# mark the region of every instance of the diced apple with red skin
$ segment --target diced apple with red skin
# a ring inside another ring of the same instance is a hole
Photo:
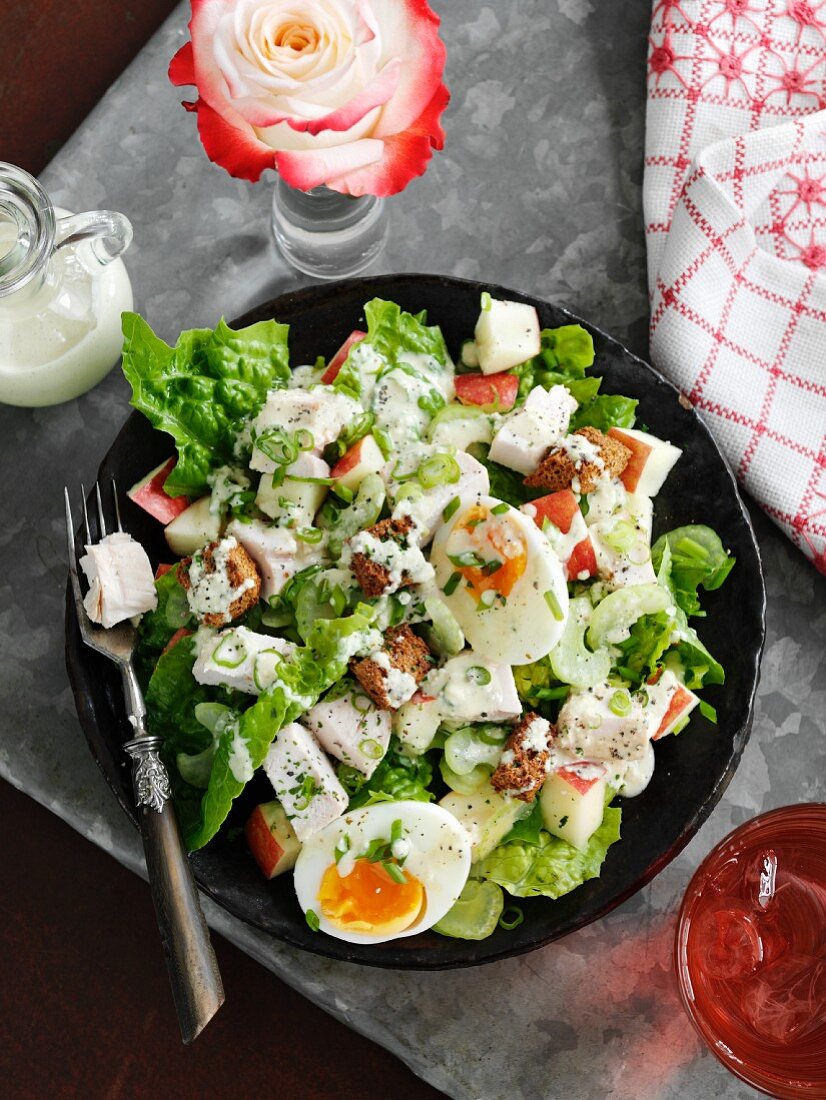
[[[245,836],[250,850],[264,876],[269,880],[294,867],[301,845],[279,801],[272,801],[257,806],[245,825]]]
[[[165,525],[169,523],[178,515],[184,512],[189,507],[189,500],[186,496],[170,497],[163,488],[166,481],[176,464],[176,458],[172,457],[151,471],[127,491],[128,497],[155,518]]]
[[[333,467],[329,474],[341,485],[353,491],[357,490],[362,480],[370,473],[380,473],[387,463],[383,453],[372,435],[368,434],[351,446]]]
[[[176,555],[183,557],[192,554],[208,543],[217,540],[220,536],[220,515],[209,511],[211,497],[205,496],[190,505],[167,525],[164,532],[168,546]]]
[[[652,740],[657,740],[672,733],[674,729],[699,703],[699,698],[681,683],[670,669],[666,669],[648,686],[649,700],[646,710]]]
[[[544,783],[540,796],[540,803],[543,822],[548,832],[566,841],[579,850],[584,849],[592,835],[600,825],[603,819],[607,777],[607,769],[600,763],[581,762],[563,766],[554,771]]]
[[[329,384],[333,382],[347,358],[352,347],[365,338],[369,334],[359,330],[354,330],[339,349],[331,360],[321,378],[322,383]]]
[[[568,534],[575,523],[583,532],[583,538],[575,544],[566,563],[567,576],[569,580],[585,579],[596,574],[597,564],[594,549],[574,493],[570,490],[562,490],[532,501],[524,510],[533,509],[530,513],[539,527],[543,530],[546,520],[552,523],[564,534]]]
[[[669,473],[682,453],[680,449],[641,430],[610,428],[608,434],[628,448],[631,452],[631,457],[620,477],[627,491],[653,497],[659,492]]]
[[[418,691],[411,699],[400,707],[393,715],[393,730],[402,744],[404,751],[409,755],[420,755],[428,749],[437,731],[441,721],[441,713],[436,697]]]
[[[517,396],[519,381],[516,375],[506,372],[486,375],[474,372],[466,374],[457,375],[454,380],[456,397],[459,402],[466,406],[476,406],[487,410],[505,412],[513,408]]]

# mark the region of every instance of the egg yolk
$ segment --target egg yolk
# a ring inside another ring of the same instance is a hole
[[[340,877],[337,865],[332,863],[324,872],[318,895],[322,913],[332,924],[347,930],[386,934],[396,934],[408,928],[419,916],[425,904],[425,891],[421,882],[408,871],[404,871],[405,883],[396,883],[380,863],[372,863],[365,859],[357,859],[351,873]]]
[[[484,566],[466,566],[458,568],[478,603],[484,590],[493,590],[507,598],[527,567],[527,547],[525,539],[521,532],[506,522],[486,522],[491,519],[489,511],[483,505],[474,505],[461,520],[461,526],[467,534],[471,545],[486,562]],[[501,562],[496,569],[491,567],[496,561]],[[497,554],[495,558],[491,557],[491,549]]]

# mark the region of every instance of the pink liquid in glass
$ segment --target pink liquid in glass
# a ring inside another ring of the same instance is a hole
[[[732,832],[704,860],[689,885],[679,914],[676,942],[676,970],[684,1006],[698,1031],[721,1062],[746,1082],[774,1096],[784,1098],[809,1097],[826,1100],[826,804],[809,804],[782,808],[761,815]]]

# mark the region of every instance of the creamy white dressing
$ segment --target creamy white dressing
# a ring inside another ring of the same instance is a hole
[[[410,699],[415,693],[417,689],[417,682],[411,674],[396,668],[391,662],[389,655],[382,649],[378,649],[369,654],[369,658],[382,670],[385,691],[389,706],[393,709],[397,709]]]
[[[415,540],[415,531],[411,531],[401,544],[392,538],[380,539],[368,531],[362,531],[350,540],[348,562],[354,553],[360,553],[388,570],[389,578],[385,594],[393,593],[405,583],[426,583],[434,578],[434,568],[427,560]]]
[[[595,490],[588,494],[588,512],[584,522],[589,526],[612,519],[624,508],[627,494],[622,482],[617,478],[601,478]]]
[[[649,737],[648,724],[639,697],[630,696],[630,709],[627,715],[617,715],[610,708],[611,700],[620,688],[606,683],[571,693],[561,708],[558,719],[559,745],[581,759],[614,762],[638,759],[644,755]]]
[[[546,752],[548,749],[548,740],[550,732],[550,724],[543,718],[537,715],[522,733],[522,741],[525,748],[535,752]]]
[[[231,505],[238,494],[250,488],[251,482],[242,469],[238,467],[223,465],[207,474],[207,481],[211,489],[209,510],[212,515],[220,514]]]
[[[231,618],[230,610],[235,601],[255,585],[255,578],[247,577],[237,586],[232,586],[228,572],[228,565],[231,553],[238,548],[238,542],[233,536],[221,540],[214,548],[212,552],[213,571],[208,571],[202,556],[197,555],[193,558],[189,568],[190,587],[187,591],[187,598],[190,609],[197,617],[201,618],[208,614],[221,615],[223,622],[229,622]]]
[[[234,779],[240,783],[248,782],[253,778],[254,769],[247,741],[242,736],[237,722],[234,728],[228,759],[228,765]]]

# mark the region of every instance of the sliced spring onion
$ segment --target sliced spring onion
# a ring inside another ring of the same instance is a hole
[[[310,909],[306,911],[305,916],[306,923],[313,932],[318,932],[320,928],[320,921],[318,916],[314,910]]]
[[[466,672],[466,678],[473,683],[480,686],[485,686],[491,683],[492,677],[490,671],[483,666],[470,666]]]
[[[481,308],[482,312],[488,312],[492,307],[492,298],[489,292],[483,291],[481,295]]]
[[[500,515],[504,514],[509,510],[510,506],[506,502],[502,502],[491,508],[491,514],[496,515]]]
[[[487,610],[491,608],[499,595],[494,589],[488,589],[481,593],[477,610]]]
[[[311,545],[315,545],[321,542],[324,536],[324,532],[320,529],[316,527],[309,526],[296,530],[295,537],[301,541]]]
[[[393,449],[393,447],[389,437],[383,429],[374,426],[372,433],[373,437],[386,460],[390,459]]]
[[[608,706],[612,713],[620,717],[626,716],[631,712],[632,706],[632,700],[630,694],[627,689],[621,688],[614,692],[609,701]]]
[[[354,495],[352,490],[336,481],[332,481],[331,487],[333,493],[346,503],[352,502]]]
[[[379,760],[384,754],[384,750],[381,744],[374,739],[363,739],[359,744],[359,748],[362,753],[370,759]]]
[[[418,468],[417,475],[419,482],[426,490],[444,484],[454,484],[460,479],[461,473],[459,466],[455,458],[450,454],[440,453],[431,456],[422,462]]]
[[[421,498],[424,494],[424,490],[422,486],[412,481],[410,481],[401,485],[395,496],[395,502],[398,503],[407,500],[412,501]]]
[[[461,581],[461,574],[458,572],[453,572],[442,589],[443,593],[448,596],[452,595]]]
[[[460,498],[455,496],[443,510],[442,517],[444,522],[448,522],[458,509],[460,505]]]
[[[700,700],[699,705],[700,713],[709,721],[717,725],[717,711],[713,706],[704,700]]]
[[[220,667],[231,669],[237,668],[247,659],[247,650],[244,644],[233,631],[223,637],[212,653],[211,661]]]
[[[382,865],[393,881],[401,885],[406,884],[407,879],[401,868],[395,863],[391,861],[385,861]]]
[[[456,555],[448,555],[449,561],[455,566],[461,568],[467,568],[480,567],[484,565],[483,559],[474,551],[468,550]]]
[[[524,913],[521,908],[515,905],[506,906],[499,919],[499,925],[503,930],[510,931],[522,924],[524,920]]]
[[[551,589],[544,593],[544,598],[555,620],[561,622],[564,618],[564,614],[559,602],[555,594]]]
[[[403,823],[401,819],[395,819],[392,823],[391,827],[390,840],[391,845],[396,841],[402,839],[403,835]]]
[[[334,855],[336,864],[338,864],[345,854],[350,850],[351,844],[349,834],[344,833],[338,840],[334,849]]]

